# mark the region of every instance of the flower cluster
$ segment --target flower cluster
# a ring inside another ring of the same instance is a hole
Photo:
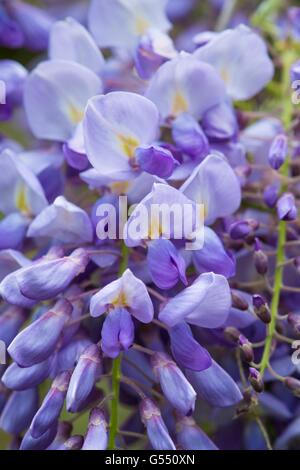
[[[193,450],[289,448],[300,438],[299,402],[300,388],[297,342],[300,333],[299,286],[300,260],[300,228],[298,216],[300,172],[299,113],[292,101],[293,84],[299,79],[300,33],[300,8],[282,9],[278,3],[265,0],[253,15],[246,2],[242,10],[235,9],[235,2],[184,0],[106,0],[43,2],[41,8],[20,0],[3,0],[0,6],[0,41],[5,59],[0,60],[0,79],[5,96],[0,107],[0,341],[7,349],[0,366],[0,447],[24,450],[91,450],[122,449]],[[124,218],[118,200],[126,195],[130,207]],[[107,208],[113,207],[118,217],[117,227],[113,227]],[[165,214],[150,211],[154,207],[164,208]],[[142,215],[148,224],[141,229]],[[201,245],[191,243],[196,235]]]

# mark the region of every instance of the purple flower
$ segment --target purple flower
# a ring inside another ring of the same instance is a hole
[[[235,259],[230,253],[226,251],[221,241],[214,231],[208,227],[204,227],[204,246],[199,250],[193,251],[193,262],[198,272],[201,273],[211,271],[217,274],[221,274],[226,277],[231,277],[235,275]]]
[[[145,80],[150,78],[164,62],[174,57],[177,53],[170,37],[156,29],[150,30],[140,38],[138,45],[135,52],[135,66],[140,77]]]
[[[219,450],[216,446],[210,439],[196,424],[196,423],[192,417],[183,416],[177,418],[176,425],[176,433],[177,441],[181,448],[185,450]]]
[[[162,32],[168,31],[171,26],[166,16],[165,12],[167,0],[131,0],[130,2],[122,0],[112,0],[108,2],[105,0],[92,0],[90,5],[88,18],[89,28],[96,40],[97,44],[101,47],[116,47],[125,48],[131,50],[135,47],[141,35],[154,28]]]
[[[43,208],[47,206],[47,201],[42,187],[35,174],[21,160],[18,155],[7,149],[1,153],[0,164],[0,185],[2,197],[0,203],[0,211],[6,214],[19,211],[27,215],[38,214]]]
[[[191,235],[197,227],[196,212],[196,208],[194,203],[180,191],[167,184],[159,183],[154,183],[151,191],[134,209],[125,225],[123,234],[126,245],[130,247],[140,245],[142,240],[165,238],[170,239],[184,239]],[[181,217],[175,217],[171,217],[175,207]],[[170,217],[166,216],[170,213]]]
[[[287,156],[288,152],[288,140],[286,135],[282,134],[276,136],[272,143],[269,153],[268,157],[270,166],[274,169],[277,170],[281,167],[285,160]]]
[[[5,3],[6,9],[9,16],[19,27],[23,34],[24,45],[30,49],[39,51],[47,48],[50,28],[54,20],[45,10],[34,6],[19,0],[12,0]]]
[[[135,177],[139,172],[134,168],[135,158],[135,153],[138,147],[152,144],[156,137],[158,129],[158,122],[159,116],[155,105],[148,99],[138,94],[125,92],[113,92],[106,95],[97,96],[89,100],[84,119],[84,133],[86,150],[88,158],[93,167],[101,174],[118,180],[131,179]]]
[[[171,351],[176,361],[180,366],[191,370],[200,371],[207,369],[212,365],[212,360],[210,355],[207,350],[200,345],[194,338],[190,327],[188,324],[183,322],[176,325],[169,329],[169,332],[171,344]]]
[[[224,217],[233,213],[238,209],[241,201],[241,191],[239,182],[237,177],[225,158],[218,154],[211,154],[204,159],[185,182],[181,188],[182,193],[195,202],[204,205],[205,218],[205,222],[209,224],[213,223],[217,217]]]
[[[194,116],[197,119],[201,118],[205,113],[209,109],[223,101],[225,97],[225,90],[221,79],[211,66],[199,61],[187,53],[181,52],[178,56],[162,65],[153,76],[146,92],[146,96],[155,103],[160,112],[162,118],[174,117],[187,112]]]
[[[76,412],[89,396],[93,388],[95,383],[100,377],[102,370],[102,364],[100,351],[97,345],[93,344],[85,349],[80,356],[76,366],[71,377],[67,393],[66,404],[68,411],[72,412]]]
[[[24,238],[29,224],[30,223],[28,218],[21,214],[16,212],[17,213],[12,213],[5,217],[0,223],[0,249],[19,248],[22,244]]]
[[[241,24],[234,29],[225,30],[212,38],[207,44],[197,49],[193,56],[212,65],[219,73],[225,83],[228,94],[235,100],[246,100],[251,98],[257,94],[272,79],[274,71],[274,66],[268,55],[266,45],[259,35],[246,26]]]
[[[208,138],[212,141],[225,141],[233,138],[237,135],[238,131],[238,124],[236,116],[233,108],[230,102],[225,101],[207,111],[204,116],[202,122],[202,126],[205,133]]]
[[[56,435],[57,431],[57,422],[54,422],[47,430],[46,432],[37,438],[34,438],[31,434],[30,428],[28,429],[23,438],[19,450],[45,450],[53,441]]]
[[[166,305],[159,313],[159,319],[171,327],[185,320],[189,323],[208,328],[215,328],[223,324],[228,316],[231,303],[230,289],[227,281],[225,277],[211,273],[204,273],[197,278],[192,285],[186,288],[174,297],[170,299]]]
[[[0,318],[0,340],[4,342],[8,347],[16,336],[19,330],[23,324],[26,320],[27,316],[26,312],[22,308],[15,306],[11,306],[6,309],[1,313]]]
[[[106,450],[108,442],[108,438],[107,429],[108,425],[105,417],[103,412],[97,408],[93,408],[90,414],[88,428],[87,433],[85,437],[83,447],[82,445],[82,450]]]
[[[46,300],[54,297],[67,288],[71,281],[79,274],[84,271],[88,263],[89,259],[84,249],[79,248],[72,253],[67,257],[52,259],[46,256],[26,267],[21,268],[5,277],[0,285],[0,294],[10,303],[22,306],[33,306],[38,300]]]
[[[27,76],[27,70],[19,63],[15,61],[11,60],[0,60],[0,79],[4,81],[5,85],[5,94],[6,104],[11,107],[20,105],[22,103],[23,89],[25,80]]]
[[[291,221],[296,219],[297,217],[298,211],[295,203],[295,199],[293,194],[291,193],[284,193],[278,200],[276,205],[277,207],[277,213],[280,220]]]
[[[77,128],[83,118],[85,107],[89,98],[102,91],[102,86],[101,81],[94,72],[77,63],[63,60],[51,60],[39,64],[29,75],[25,83],[24,96],[24,105],[30,127],[35,136],[41,139],[45,139],[64,142],[68,141],[73,150],[82,152],[83,138],[81,139],[74,133],[79,130]]]
[[[226,407],[234,405],[242,400],[242,395],[239,388],[231,377],[220,365],[213,361],[212,365],[207,369],[199,372],[187,370],[187,378],[190,380],[196,391],[203,399],[212,405],[219,407]]]
[[[22,367],[29,367],[44,361],[52,354],[60,338],[62,331],[72,312],[72,306],[67,300],[62,299],[57,302],[53,308],[45,313],[18,334],[10,345],[8,351],[12,358]]]
[[[91,317],[97,317],[112,309],[119,308],[124,308],[135,318],[144,323],[150,323],[153,317],[153,306],[145,285],[142,281],[135,277],[128,268],[121,277],[102,288],[99,292],[92,297],[90,305]]]
[[[190,114],[186,113],[182,113],[173,121],[172,126],[172,136],[175,143],[178,148],[184,153],[185,153],[195,160],[199,159],[200,160],[204,158],[209,152],[209,145],[207,137],[198,123]]]
[[[134,326],[132,318],[130,314],[126,308],[116,307],[108,314],[104,321],[101,333],[101,347],[104,353],[109,357],[113,358],[117,357],[122,350],[127,350],[132,346],[134,339]]]
[[[11,389],[20,391],[35,387],[41,383],[49,376],[51,365],[51,359],[47,359],[44,361],[29,367],[20,367],[17,363],[13,363],[7,368],[2,377],[1,380],[6,387]]]
[[[137,164],[142,170],[157,176],[161,178],[167,178],[171,176],[173,172],[175,167],[179,164],[172,154],[169,150],[164,148],[157,145],[153,145],[149,146],[142,146],[137,148],[135,152],[135,156]]]
[[[63,196],[59,196],[55,200],[52,205],[47,207],[33,220],[28,229],[27,236],[32,237],[37,237],[50,238],[58,242],[70,244],[75,243],[90,243],[93,239],[93,231],[90,219],[86,213],[79,207],[66,200]]]
[[[175,450],[175,446],[170,436],[166,426],[163,420],[159,409],[151,399],[144,398],[140,405],[140,410],[141,418],[143,422],[146,427],[148,437],[153,449],[158,450]]]
[[[71,374],[68,372],[63,372],[55,378],[53,382],[49,391],[44,399],[42,404],[38,411],[34,417],[30,426],[30,432],[33,438],[37,439],[43,435],[58,420],[60,414],[63,407],[64,401],[67,391]]]
[[[196,397],[196,393],[195,391],[179,368],[177,366],[174,361],[164,353],[155,353],[151,358],[152,367],[153,367],[155,375],[158,379],[164,395],[174,408],[175,408],[185,415],[186,415],[194,411]]]
[[[151,277],[154,283],[161,289],[169,289],[176,285],[180,279],[187,286],[187,281],[185,271],[186,267],[184,259],[169,240],[162,239],[151,241],[148,246],[147,262]]]
[[[52,27],[49,40],[49,57],[53,60],[65,60],[78,63],[88,68],[97,74],[101,72],[104,66],[104,59],[101,52],[97,46],[93,38],[83,26],[72,17],[68,17],[63,21],[56,22]]]
[[[38,394],[36,388],[32,388],[24,391],[16,391],[11,394],[2,412],[0,419],[0,428],[8,433],[17,435],[24,431],[29,426],[32,419],[38,408]]]

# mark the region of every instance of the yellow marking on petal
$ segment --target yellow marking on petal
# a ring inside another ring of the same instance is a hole
[[[142,16],[138,16],[136,19],[135,26],[136,33],[139,35],[142,35],[149,29],[150,25],[149,21],[143,17]]]
[[[160,221],[158,217],[152,217],[150,221],[150,224],[148,236],[151,239],[156,239],[162,235],[163,231]]]
[[[122,150],[128,158],[133,158],[136,149],[139,145],[139,142],[135,137],[131,136],[127,136],[122,134],[118,134],[118,140],[119,138],[121,144]]]
[[[79,108],[72,104],[70,104],[68,109],[70,118],[73,124],[78,124],[83,120],[84,114],[83,110]]]
[[[125,292],[122,290],[121,290],[116,298],[112,301],[112,305],[115,307],[127,307],[128,305],[128,304]]]
[[[229,79],[229,75],[228,68],[225,66],[224,65],[221,69],[220,73],[221,77],[225,83],[227,83]]]
[[[177,90],[173,98],[172,110],[172,114],[176,116],[181,113],[189,111],[188,110],[188,104],[184,96],[178,91]]]
[[[110,184],[109,186],[111,190],[111,192],[117,195],[125,194],[128,192],[130,185],[131,184],[127,181],[122,181],[118,182],[115,182]]]
[[[18,187],[16,191],[16,206],[19,210],[20,212],[28,214],[30,211],[30,210],[27,199],[26,193],[26,189],[24,184],[22,182]]]

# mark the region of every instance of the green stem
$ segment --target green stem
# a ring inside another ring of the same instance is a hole
[[[115,450],[115,441],[118,430],[118,413],[119,399],[120,387],[121,369],[121,365],[122,355],[121,354],[113,361],[112,372],[112,394],[113,396],[111,406],[110,426],[110,430],[108,448],[110,450]]]
[[[276,266],[274,276],[273,294],[271,304],[271,321],[269,325],[260,367],[260,373],[263,375],[269,364],[273,340],[276,330],[276,324],[280,300],[282,286],[285,257],[285,247],[287,235],[287,225],[285,221],[280,221],[279,225],[277,246],[276,255]],[[288,50],[284,56],[283,61],[282,88],[282,99],[285,104],[284,107],[282,119],[285,129],[288,129],[292,120],[293,114],[293,108],[290,97],[288,95],[290,91],[290,68],[295,56]],[[289,172],[289,159],[287,158],[280,171],[283,176],[288,176]],[[283,181],[281,185],[281,193],[287,190],[287,181]]]
[[[115,442],[118,431],[119,417],[119,401],[120,389],[121,373],[122,353],[117,358],[113,360],[112,371],[112,399],[111,406],[110,425],[110,429],[108,447],[109,450],[114,450],[116,446],[115,447]],[[123,274],[126,269],[128,264],[129,252],[128,247],[122,242],[122,256],[120,264],[119,273],[119,277]]]

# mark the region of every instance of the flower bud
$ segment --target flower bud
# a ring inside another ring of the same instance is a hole
[[[264,275],[267,273],[268,269],[268,258],[266,254],[262,251],[260,242],[256,237],[255,242],[254,263],[256,269],[259,274]]]
[[[60,338],[64,327],[72,312],[72,305],[65,299],[60,299],[52,309],[45,313],[26,328],[22,330],[9,346],[8,351],[12,358],[22,367],[28,367],[46,360],[55,350],[55,348]]]
[[[46,431],[46,432],[37,438],[35,438],[31,435],[30,428],[26,432],[21,443],[20,450],[45,450],[53,441],[57,432],[57,422],[55,421]]]
[[[295,396],[300,397],[300,380],[297,379],[293,377],[287,377],[284,379],[284,383],[287,388],[292,391]]]
[[[0,316],[0,340],[3,341],[6,345],[8,347],[12,341],[17,335],[20,328],[26,320],[27,315],[24,309],[16,306],[11,306],[4,311]]]
[[[287,156],[288,152],[288,141],[287,136],[283,134],[278,134],[275,138],[272,143],[270,148],[268,158],[270,166],[275,170],[277,170],[281,167],[285,160]]]
[[[219,450],[216,446],[204,432],[198,427],[196,423],[192,417],[183,416],[177,418],[176,423],[176,435],[178,444],[185,450]]]
[[[267,324],[271,322],[271,315],[268,304],[266,302],[261,295],[253,295],[252,299],[253,303],[254,311],[258,318],[263,322]]]
[[[32,419],[38,408],[38,394],[36,389],[30,389],[23,391],[17,391],[12,393],[9,398],[2,412],[0,420],[0,428],[6,432],[12,434],[19,434],[25,430],[30,424]]]
[[[153,449],[158,450],[177,450],[170,436],[166,426],[163,420],[159,409],[151,399],[146,398],[141,401],[140,408],[141,418],[143,422],[146,427],[148,437]]]
[[[270,208],[274,208],[276,205],[277,200],[279,195],[279,188],[278,184],[274,184],[266,187],[266,188],[264,191],[263,196],[265,204]]]
[[[105,417],[103,412],[98,408],[93,408],[90,414],[87,434],[86,434],[83,446],[82,445],[82,450],[106,450],[108,442],[108,436],[107,429],[108,425]]]
[[[230,342],[232,342],[237,345],[239,341],[239,338],[241,334],[237,328],[233,327],[226,327],[224,330],[224,335],[226,339]]]
[[[249,380],[252,387],[257,393],[259,393],[263,392],[264,389],[264,385],[262,377],[258,370],[254,368],[250,367],[249,370]]]
[[[281,220],[288,221],[292,221],[296,219],[298,213],[295,201],[294,195],[291,193],[284,193],[279,199],[277,202],[277,210],[278,218]]]
[[[84,440],[83,436],[79,435],[75,435],[73,436],[72,436],[66,441],[64,443],[58,450],[81,450]]]
[[[182,414],[186,415],[194,410],[196,398],[196,393],[184,375],[174,362],[164,353],[156,353],[151,357],[151,361],[154,372],[160,383],[164,395],[174,408],[180,411]]]
[[[245,220],[240,220],[235,222],[230,225],[229,229],[229,233],[230,237],[234,240],[243,239],[245,238],[255,230],[258,228],[258,222],[252,219],[249,219]]]
[[[7,368],[2,377],[1,380],[7,388],[14,390],[25,390],[36,386],[43,382],[49,375],[50,370],[51,366],[51,359],[48,359],[42,362],[26,368],[18,366],[18,363],[13,363]]]
[[[36,439],[43,435],[47,430],[50,427],[58,420],[60,414],[63,407],[64,401],[67,391],[71,374],[68,372],[63,372],[57,376],[53,382],[51,387],[44,400],[41,406],[33,419],[32,424],[31,422],[30,430],[32,437]]]
[[[243,299],[235,293],[231,291],[232,305],[233,308],[244,311],[247,311],[249,307],[248,303]]]
[[[252,346],[248,339],[243,335],[241,333],[238,340],[239,348],[245,361],[245,362],[249,363],[253,362],[254,358],[254,355]]]
[[[52,442],[47,448],[47,450],[59,450],[66,440],[70,437],[72,430],[73,425],[69,422],[63,421],[58,423],[57,433],[56,434],[55,438]]]
[[[80,357],[71,377],[67,393],[66,402],[67,410],[71,412],[76,412],[80,407],[82,403],[87,399],[93,388],[95,383],[99,378],[102,371],[100,350],[97,345],[93,344],[86,348]]]
[[[288,316],[288,322],[293,328],[296,334],[300,335],[300,315],[293,313],[289,313]]]

